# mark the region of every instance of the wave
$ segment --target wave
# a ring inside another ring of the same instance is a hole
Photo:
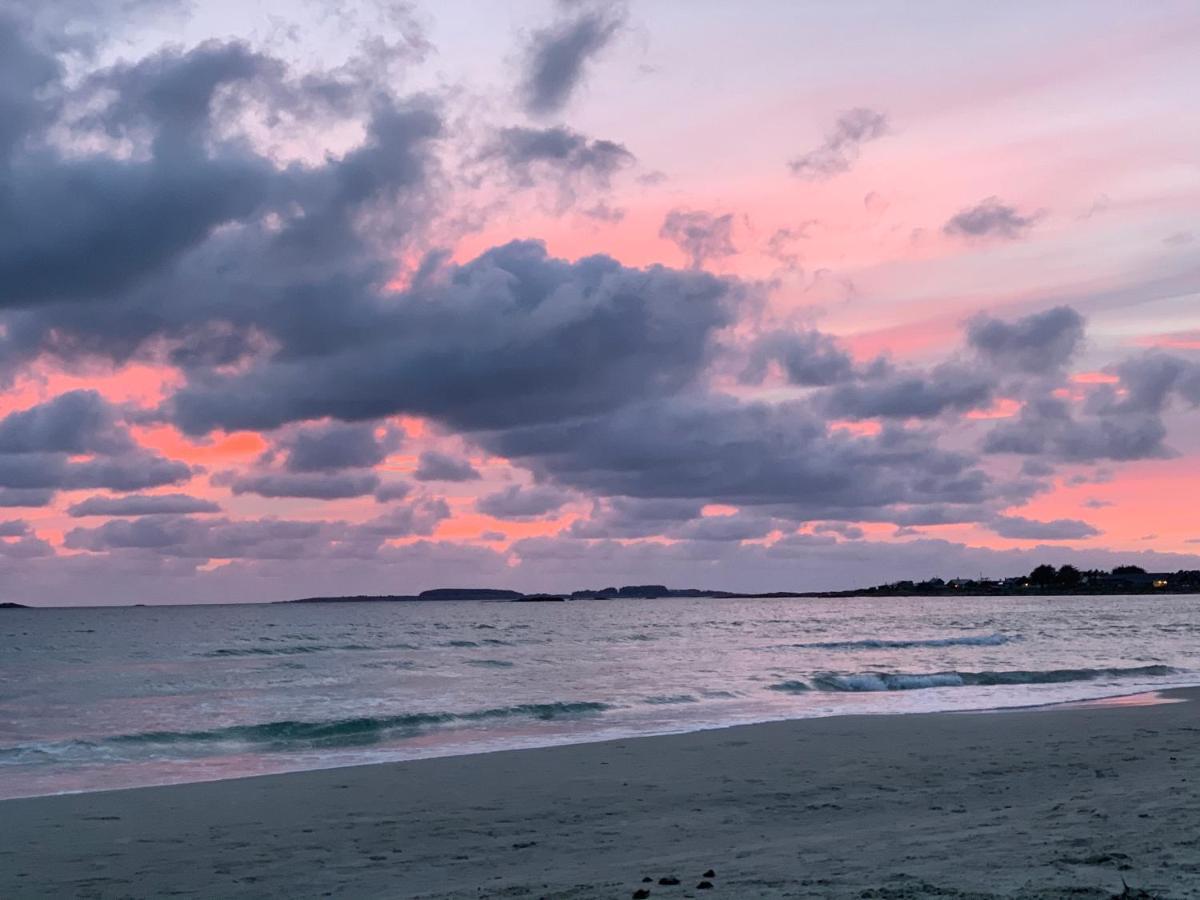
[[[952,671],[920,674],[904,673],[886,673],[822,674],[813,678],[811,687],[817,690],[831,692],[862,692],[914,690],[939,687],[992,686],[1062,683],[1097,680],[1105,678],[1158,677],[1184,673],[1182,670],[1162,665],[1137,667],[1090,669],[1065,669],[1030,671],[994,671],[968,672]],[[799,692],[804,682],[782,682],[769,688],[789,692]]]
[[[643,698],[641,702],[648,705],[668,705],[692,703],[699,702],[696,697],[688,694],[680,694],[676,695],[656,695]]]
[[[260,751],[306,750],[375,744],[390,738],[413,736],[428,728],[450,724],[514,718],[525,718],[545,721],[598,714],[614,708],[607,704],[589,701],[534,703],[457,713],[443,712],[416,713],[376,717],[372,716],[319,721],[287,720],[194,731],[155,731],[111,736],[92,740],[80,740],[0,747],[0,764],[25,764],[39,760],[54,761],[70,755],[96,756],[110,754],[112,750],[141,751],[159,754],[167,747],[205,745],[215,749],[220,745],[234,744]]]
[[[289,655],[315,653],[339,650],[368,650],[373,648],[363,645],[354,644],[342,645],[304,644],[279,647],[264,647],[222,648],[198,654],[208,658],[231,657]]]
[[[789,693],[804,693],[813,690],[809,685],[801,681],[785,681],[777,683],[768,686],[768,689],[780,692]]]
[[[381,646],[352,643],[339,645],[321,644],[296,644],[274,647],[253,646],[249,647],[223,648],[199,653],[198,656],[206,658],[245,657],[312,654],[335,651],[368,651],[390,649],[412,650],[419,649],[412,644],[390,644]]]
[[[925,639],[869,639],[850,641],[817,642],[792,644],[791,647],[804,649],[851,650],[933,648],[956,646],[999,646],[1021,640],[1021,636],[996,633],[985,635],[970,635],[954,637]]]

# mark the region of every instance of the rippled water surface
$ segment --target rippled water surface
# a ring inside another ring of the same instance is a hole
[[[1085,699],[1200,682],[1200,596],[1138,597],[584,601],[559,604],[448,602],[0,611],[0,797],[173,782],[669,732],[764,720],[845,714],[993,708]]]

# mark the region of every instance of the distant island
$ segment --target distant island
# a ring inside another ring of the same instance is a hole
[[[0,602],[0,609],[7,609],[30,608],[23,604],[12,602]]]
[[[874,586],[835,591],[784,591],[756,593],[693,588],[678,589],[652,584],[577,590],[562,594],[537,593],[527,594],[511,590],[488,588],[438,588],[414,594],[334,596],[317,596],[277,602],[290,603],[398,602],[415,601],[465,601],[549,602],[573,600],[694,598],[730,599],[735,598],[766,599],[815,597],[820,598],[871,596],[1027,596],[1177,593],[1200,593],[1200,570],[1183,570],[1171,573],[1151,572],[1134,565],[1118,566],[1111,571],[1079,569],[1071,565],[1056,567],[1043,563],[1028,574],[1000,579],[936,578],[921,581],[903,580]]]
[[[654,599],[674,597],[707,598],[776,598],[814,596],[811,592],[746,593],[703,589],[671,589],[664,585],[625,585],[627,586],[579,590],[564,594],[535,593],[527,594],[518,591],[488,588],[443,588],[427,590],[417,594],[329,596],[317,596],[277,602],[286,603],[322,603],[472,600],[481,601],[542,602],[601,599]]]

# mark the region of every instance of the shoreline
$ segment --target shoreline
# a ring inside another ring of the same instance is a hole
[[[228,780],[4,800],[0,896],[288,896],[521,897],[627,897],[649,875],[692,879],[713,867],[715,889],[700,896],[879,897],[1052,897],[1070,886],[1076,897],[1111,898],[1126,882],[1155,896],[1200,897],[1200,812],[1181,798],[1200,777],[1196,707],[1200,687],[1161,691],[1161,698],[1193,703],[1054,705],[972,716],[931,713],[838,716],[741,725],[669,735],[344,767]],[[692,895],[687,880],[680,888],[651,887],[651,897]]]
[[[1095,697],[1011,705],[932,709],[847,710],[813,715],[769,717],[664,727],[660,730],[621,732],[616,728],[587,735],[561,733],[556,740],[547,733],[513,738],[511,743],[489,746],[485,739],[437,748],[428,753],[389,758],[328,763],[212,777],[196,777],[198,773],[175,780],[165,779],[145,783],[61,790],[52,792],[0,796],[0,804],[8,801],[84,795],[243,781],[251,779],[302,775],[312,773],[482,756],[498,753],[516,753],[604,744],[619,741],[654,739],[724,731],[728,729],[860,717],[880,718],[934,715],[984,715],[1080,708],[1103,708],[1133,705],[1155,705],[1184,702],[1186,698],[1167,696],[1195,691],[1200,701],[1200,683],[1159,688],[1141,687],[1135,690]],[[287,759],[287,753],[281,750],[278,758]],[[890,691],[883,694],[907,693],[900,691]],[[1120,703],[1124,700],[1138,700],[1134,703]]]
[[[165,779],[146,783],[61,790],[52,792],[0,796],[0,802],[67,796],[242,781],[249,779],[303,775],[308,773],[404,764],[446,759],[467,758],[498,753],[514,753],[594,745],[622,741],[675,737],[749,727],[861,717],[881,718],[932,715],[983,715],[1079,708],[1103,708],[1128,705],[1119,701],[1142,698],[1136,705],[1148,705],[1185,702],[1166,696],[1194,690],[1200,700],[1200,682],[1161,688],[1146,687],[1093,697],[1009,705],[930,709],[841,710],[810,715],[777,715],[725,721],[668,725],[655,729],[624,732],[617,728],[585,734],[576,732],[525,734],[513,731],[509,743],[489,744],[487,737],[436,747],[428,752],[370,760],[335,761],[223,776],[199,777],[197,773],[175,780]],[[909,693],[905,691],[850,693],[863,697]],[[254,754],[262,759],[289,759],[289,751],[280,751],[277,755]],[[399,745],[381,753],[412,752],[409,745]]]

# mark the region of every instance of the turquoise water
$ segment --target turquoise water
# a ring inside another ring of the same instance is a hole
[[[556,605],[473,602],[0,610],[0,798],[145,785],[681,731],[766,720],[847,714],[995,708],[1087,699],[1200,682],[1200,596],[1127,597],[581,601]]]

